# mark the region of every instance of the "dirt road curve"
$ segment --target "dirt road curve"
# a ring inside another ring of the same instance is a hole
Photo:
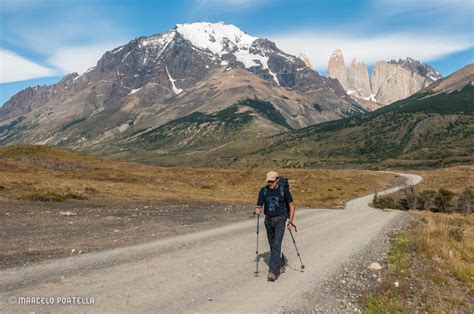
[[[260,276],[255,278],[255,220],[251,219],[209,230],[124,248],[61,259],[24,268],[8,269],[0,272],[0,312],[73,312],[153,312],[157,311],[172,312],[205,312],[214,311],[263,312],[301,309],[308,300],[303,296],[321,288],[320,283],[335,275],[337,269],[353,255],[363,250],[365,246],[395,219],[405,213],[398,211],[380,211],[367,206],[374,196],[370,195],[347,202],[345,210],[319,209],[298,210],[295,220],[299,230],[295,237],[306,267],[304,272],[299,272],[300,266],[289,234],[285,235],[283,250],[289,258],[289,269],[274,283],[266,281],[267,267],[264,261],[266,254],[259,260]],[[94,305],[62,305],[54,304],[32,305],[8,304],[20,301],[20,297],[94,297]],[[263,224],[261,220],[260,251],[265,254],[268,250]],[[402,174],[412,184],[417,184],[422,178],[416,175]],[[394,188],[385,192],[392,192],[398,188]]]

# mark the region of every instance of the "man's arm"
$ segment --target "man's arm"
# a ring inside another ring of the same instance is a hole
[[[261,189],[258,196],[257,205],[254,213],[258,215],[261,213],[261,209],[263,205],[264,201],[263,194],[263,189]]]
[[[290,212],[289,223],[293,224],[292,223],[294,218],[295,211],[295,207],[294,202],[290,202],[289,205]]]
[[[293,201],[293,198],[289,190],[285,189],[285,197],[287,200],[290,212],[289,214],[289,218],[288,225],[287,224],[288,229],[291,229],[293,225],[293,221],[295,213],[295,205]]]

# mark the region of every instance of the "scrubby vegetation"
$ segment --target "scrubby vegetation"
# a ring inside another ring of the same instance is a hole
[[[473,212],[474,196],[474,191],[473,187],[468,187],[458,194],[447,189],[441,188],[437,190],[424,190],[420,192],[417,191],[415,186],[407,186],[401,190],[401,193],[380,196],[375,194],[373,202],[374,207],[383,209],[388,208],[406,210],[410,209],[425,210],[429,210],[435,212],[451,213],[453,212],[469,214]]]

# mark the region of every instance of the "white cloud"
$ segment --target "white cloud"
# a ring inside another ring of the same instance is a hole
[[[383,34],[371,37],[355,37],[340,33],[333,33],[317,31],[311,32],[306,30],[299,32],[294,32],[282,35],[268,36],[268,38],[274,41],[281,50],[296,55],[302,52],[308,56],[310,60],[317,70],[326,70],[327,68],[329,57],[336,48],[342,49],[345,61],[348,65],[353,58],[360,59],[370,66],[380,60],[386,60],[410,57],[425,62],[436,59],[448,54],[470,48],[474,45],[467,36],[441,35],[401,33]]]
[[[362,24],[366,20],[372,21],[372,27],[378,28],[379,26],[384,24],[392,29],[396,28],[404,28],[412,32],[416,29],[432,33],[443,32],[448,31],[455,34],[465,34],[474,38],[473,28],[474,26],[473,22],[474,2],[471,0],[432,0],[428,1],[410,0],[372,0],[367,9],[367,15],[360,19]]]
[[[52,0],[0,0],[4,6],[12,10],[17,7],[22,9],[15,12],[8,12],[1,24],[3,28],[2,39],[7,45],[28,49],[44,56],[50,55],[51,51],[55,51],[64,47],[94,45],[105,42],[114,42],[132,38],[125,24],[120,22],[120,16],[108,12],[115,7],[102,5],[94,1]]]
[[[40,3],[45,1],[35,0],[2,0],[0,4],[1,5],[0,7],[2,11],[20,11],[29,8],[34,7],[35,5],[42,4]]]
[[[22,62],[25,71],[47,73],[47,67],[55,69],[55,75],[61,75],[73,72],[83,72],[89,67],[95,65],[98,60],[105,52],[133,38],[115,16],[108,15],[104,6],[96,5],[90,1],[81,2],[70,0],[1,0],[0,9],[6,11],[5,18],[0,23],[4,31],[1,36],[6,47],[12,46],[33,52],[40,59],[34,59],[31,63]],[[18,72],[14,67],[6,67],[2,74],[10,77],[15,75],[23,77],[12,72]],[[39,71],[38,67],[43,69],[43,72]],[[27,74],[24,79],[29,79]]]
[[[432,0],[428,1],[410,0],[372,0],[372,6],[375,8],[382,9],[384,14],[404,14],[408,13],[423,14],[439,14],[448,15],[449,13],[470,11],[472,14],[473,6],[472,0]]]
[[[265,4],[269,2],[271,0],[196,0],[197,5],[200,7],[208,7],[223,6],[236,8],[240,8],[259,5]]]
[[[89,17],[88,25],[78,21],[62,19],[53,21],[37,26],[33,28],[29,26],[25,27],[24,25],[15,26],[10,26],[11,31],[5,36],[7,41],[31,50],[44,54],[49,54],[53,51],[66,47],[76,45],[84,46],[88,45],[90,46],[102,42],[119,41],[123,38],[127,38],[125,32],[119,34],[120,30],[112,26],[106,19],[94,18]]]
[[[49,63],[60,70],[64,74],[74,72],[82,73],[92,66],[94,66],[100,58],[105,52],[121,45],[118,43],[109,43],[105,44],[101,44],[85,46],[75,46],[59,48],[56,50],[48,60]]]
[[[236,13],[240,13],[244,11],[256,10],[276,0],[194,0],[194,5],[188,7],[188,12],[189,18],[193,20],[197,20],[222,19],[223,15],[229,14],[233,15]]]
[[[14,53],[8,50],[0,49],[0,83],[5,83],[26,80],[43,77],[53,76],[59,74],[52,69],[43,66],[33,62]]]

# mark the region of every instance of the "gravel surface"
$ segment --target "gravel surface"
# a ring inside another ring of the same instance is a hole
[[[289,259],[289,269],[275,282],[266,281],[267,266],[265,262],[268,250],[262,221],[260,239],[260,276],[255,277],[255,220],[249,219],[202,231],[189,233],[147,243],[65,258],[26,267],[11,268],[0,271],[0,308],[8,313],[29,311],[50,312],[174,312],[265,312],[306,311],[345,312],[356,311],[355,298],[365,292],[375,283],[371,277],[374,273],[379,278],[379,271],[366,269],[370,263],[379,262],[382,266],[388,243],[384,233],[404,225],[407,218],[406,213],[399,211],[384,211],[371,208],[367,205],[372,199],[372,194],[347,202],[345,210],[323,209],[299,209],[295,221],[299,229],[295,236],[306,269],[302,272],[289,234],[284,237],[283,250]],[[94,298],[94,304],[84,305],[64,305],[52,304],[30,305],[8,305],[8,298],[34,297],[55,297],[81,296]],[[412,175],[403,175],[412,183],[418,183],[422,178]]]
[[[387,253],[391,247],[390,238],[390,233],[406,228],[411,220],[411,216],[407,213],[403,213],[395,218],[387,224],[385,229],[381,230],[372,241],[369,242],[365,248],[350,257],[348,261],[340,265],[333,276],[326,280],[320,283],[317,289],[306,294],[302,297],[308,301],[297,307],[298,311],[307,311],[327,313],[339,313],[344,312],[349,313],[360,312],[360,308],[358,302],[361,298],[366,296],[376,288],[382,281],[387,268],[384,262],[387,257]],[[383,267],[379,270],[375,270],[368,267],[373,263],[377,263]],[[294,312],[293,308],[283,308],[282,312]]]
[[[218,225],[240,221],[249,217],[254,209],[254,205],[207,204],[203,203],[185,204],[148,203],[98,205],[79,202],[47,203],[22,201],[0,200],[0,269],[22,266],[28,266],[43,261],[117,248],[174,236],[181,234],[212,228]]]

